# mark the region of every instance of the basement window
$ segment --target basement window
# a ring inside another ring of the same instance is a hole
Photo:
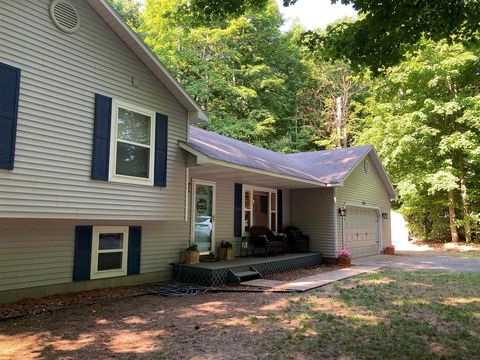
[[[128,275],[127,274],[128,240],[129,226],[97,226],[93,228],[92,248],[91,271],[91,279],[95,279]]]

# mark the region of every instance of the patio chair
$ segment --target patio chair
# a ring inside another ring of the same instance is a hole
[[[285,255],[285,237],[283,236],[274,235],[272,231],[268,227],[260,226],[253,226],[250,228],[251,242],[253,246],[252,256],[255,256],[255,252],[257,248],[265,248],[265,257],[267,257],[269,252],[280,252]]]
[[[303,250],[309,253],[309,244],[310,240],[308,235],[303,234],[301,230],[294,226],[288,226],[283,230],[286,236],[288,241],[288,249],[291,251],[298,251]]]

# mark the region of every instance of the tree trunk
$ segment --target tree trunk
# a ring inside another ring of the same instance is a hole
[[[343,120],[342,105],[342,97],[340,96],[335,98],[336,102],[335,100],[336,106],[336,122],[335,120],[336,126],[337,137],[336,142],[337,148],[341,148],[343,147],[342,140],[343,137],[342,132],[342,124]]]
[[[460,189],[462,204],[464,230],[465,232],[465,239],[468,244],[471,240],[470,213],[469,206],[469,202],[466,185],[465,176],[464,162],[461,153],[459,159],[460,181]]]
[[[449,218],[450,224],[451,238],[452,242],[456,243],[459,242],[459,238],[458,231],[456,223],[455,206],[454,194],[453,191],[448,191],[448,202]]]

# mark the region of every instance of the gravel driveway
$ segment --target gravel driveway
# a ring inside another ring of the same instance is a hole
[[[450,253],[443,251],[403,251],[393,256],[385,255],[378,255],[354,260],[354,265],[378,265],[387,268],[392,268],[412,270],[438,270],[450,272],[480,272],[480,254],[476,257],[469,253]]]

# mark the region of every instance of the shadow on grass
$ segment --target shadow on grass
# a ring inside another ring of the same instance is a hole
[[[337,358],[343,356],[348,358],[401,359],[476,358],[480,352],[480,274],[456,274],[427,271],[419,272],[381,271],[376,273],[358,277],[337,283],[335,287],[338,291],[330,300],[342,304],[335,312],[319,312],[313,296],[300,300],[296,307],[303,307],[304,311],[293,316],[302,321],[297,328],[285,332],[283,338],[275,343],[275,348],[288,358],[299,349],[313,358]]]
[[[94,359],[114,358],[119,359],[289,359],[301,358],[305,359],[334,358],[338,357],[388,359],[476,358],[480,352],[480,274],[460,274],[425,271],[417,272],[391,271],[384,270],[338,282],[333,288],[300,294],[208,294],[185,298],[165,298],[153,296],[113,301],[107,304],[80,307],[42,316],[36,316],[0,324],[0,359],[52,359],[63,358]]]

